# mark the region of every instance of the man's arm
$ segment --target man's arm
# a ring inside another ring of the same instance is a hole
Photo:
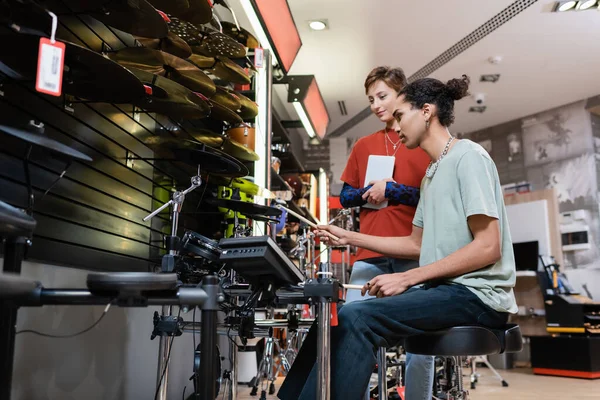
[[[332,225],[326,225],[324,226],[319,226],[319,230],[318,234],[324,242],[333,245],[353,245],[397,258],[412,259],[418,259],[420,254],[422,235],[423,229],[414,225],[410,236],[400,237],[384,237],[367,235],[356,232],[348,231]],[[325,232],[328,232],[338,237],[341,240],[334,240]]]
[[[381,275],[370,280],[363,290],[363,294],[367,292],[371,295],[380,297],[397,295],[418,284],[434,280],[459,276],[485,267],[498,261],[501,257],[501,239],[498,219],[481,214],[477,214],[468,218],[468,224],[474,238],[469,244],[440,260],[431,264],[402,273]]]
[[[418,269],[415,274],[417,282],[415,284],[437,279],[456,277],[488,266],[495,263],[501,259],[501,242],[499,222],[498,219],[482,214],[470,216],[467,221],[470,229],[473,235],[473,241],[457,251],[438,261]]]

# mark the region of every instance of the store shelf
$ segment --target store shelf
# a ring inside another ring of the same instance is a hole
[[[300,162],[296,156],[291,152],[283,152],[273,150],[272,155],[279,158],[281,162],[280,172],[284,173],[293,172],[304,172],[304,166]]]
[[[287,145],[287,151],[273,150],[272,155],[281,159],[282,163],[280,172],[286,173],[289,172],[304,172],[304,164],[300,161],[303,157],[299,154],[303,151],[303,143],[301,138],[294,136],[295,132],[290,132],[283,126],[279,117],[275,111],[273,111],[272,118],[272,144],[282,144]]]
[[[283,143],[284,144],[290,144],[291,142],[289,135],[287,131],[283,126],[278,117],[273,112],[272,121],[272,130],[273,134],[272,139],[272,143],[275,144]]]
[[[272,168],[271,169],[271,191],[284,191],[288,190],[290,191],[292,190],[288,183]]]

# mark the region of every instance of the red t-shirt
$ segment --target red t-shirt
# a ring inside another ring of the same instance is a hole
[[[377,210],[362,207],[360,214],[360,232],[371,235],[380,236],[389,236],[393,237],[410,235],[412,230],[412,221],[417,207],[403,205],[388,205],[387,207]],[[358,140],[354,146],[340,180],[355,188],[362,188],[366,185],[364,181],[369,155],[386,155],[385,131],[382,130]],[[394,169],[393,178],[397,183],[419,188],[426,170],[430,160],[429,156],[420,147],[412,150],[408,149],[401,143],[395,154],[396,159]],[[359,248],[357,254],[357,260],[378,257],[383,255],[369,250]],[[388,142],[388,153],[393,153],[392,145]]]

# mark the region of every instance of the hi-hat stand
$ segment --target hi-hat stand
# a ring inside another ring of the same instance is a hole
[[[186,195],[201,186],[202,180],[200,173],[200,166],[198,166],[197,175],[191,178],[191,186],[183,191],[174,191],[171,200],[147,216],[142,220],[146,221],[152,218],[166,208],[172,205],[172,224],[171,235],[166,238],[166,242],[168,253],[162,257],[162,273],[174,272],[179,252],[179,238],[177,234],[179,217]],[[178,330],[171,328],[179,322],[172,316],[172,306],[164,305],[162,309],[162,314],[158,323],[159,332],[155,332],[159,335],[159,356],[157,376],[158,400],[167,400],[169,356],[172,342],[168,337],[178,334]],[[217,308],[213,310],[202,309],[201,318],[202,330],[201,353],[204,360],[213,360],[215,355],[217,328]],[[201,386],[200,391],[202,400],[213,400],[216,396],[214,383],[217,378],[204,381],[213,383]],[[215,376],[217,372],[211,362],[201,363],[201,372],[207,374],[204,378]],[[165,327],[161,332],[160,327]],[[217,277],[212,277],[217,281]]]

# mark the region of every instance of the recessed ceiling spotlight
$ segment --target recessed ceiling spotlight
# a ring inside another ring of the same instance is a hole
[[[500,74],[485,74],[480,76],[480,82],[490,82],[494,83],[498,81],[500,77]]]
[[[323,19],[319,20],[313,20],[309,21],[309,26],[312,30],[319,31],[328,29],[328,21]]]
[[[573,0],[569,0],[571,1],[561,1],[557,2],[554,11],[561,12],[569,11],[570,10],[574,9],[578,2]]]
[[[485,106],[473,106],[469,108],[469,112],[481,113],[485,112],[485,111],[487,107]]]
[[[582,0],[584,1],[579,1],[578,4],[577,9],[580,10],[586,10],[593,7],[597,4],[597,0]]]

